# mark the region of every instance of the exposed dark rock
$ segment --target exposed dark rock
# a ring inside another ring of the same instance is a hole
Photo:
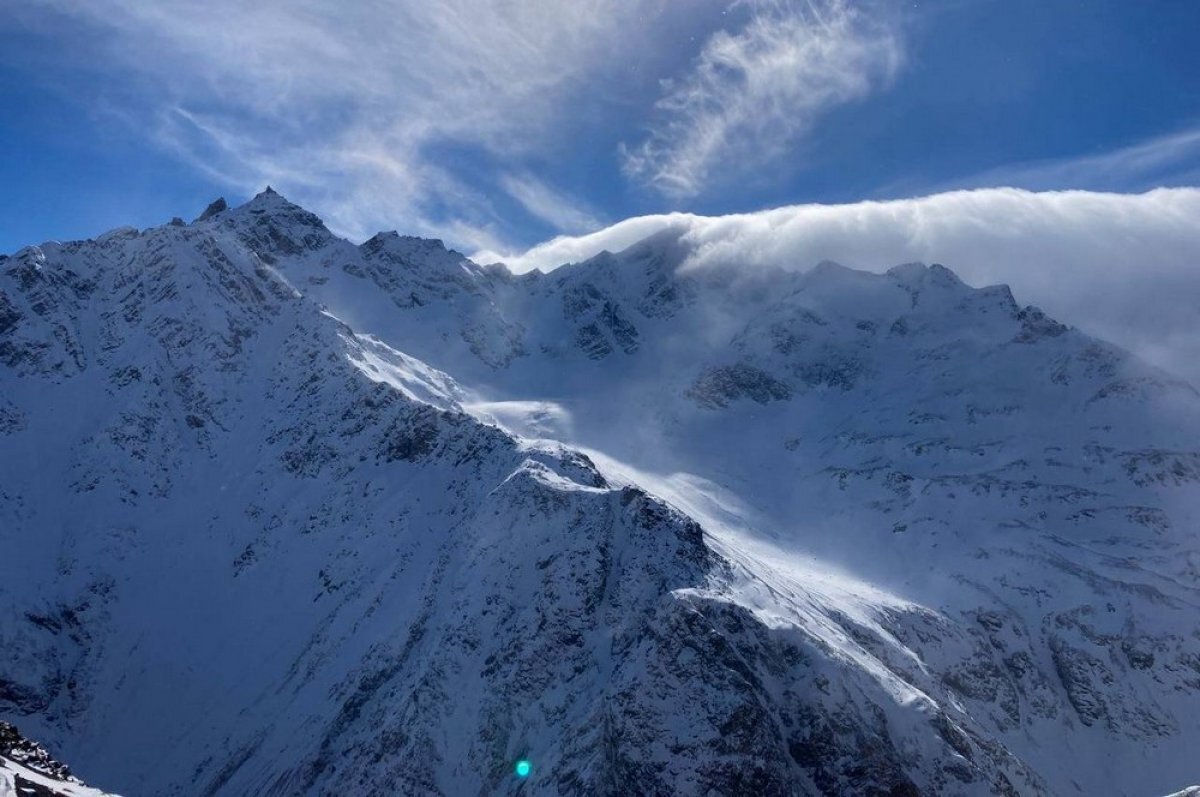
[[[702,406],[713,409],[726,407],[733,401],[746,398],[761,404],[787,400],[793,395],[791,389],[787,384],[761,369],[747,363],[739,363],[729,366],[704,368],[686,394]]]
[[[195,219],[195,223],[205,221],[228,209],[227,201],[222,197],[215,200],[207,206],[205,210]]]

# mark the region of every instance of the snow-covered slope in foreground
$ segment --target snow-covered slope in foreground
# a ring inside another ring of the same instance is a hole
[[[477,266],[434,242],[382,234],[358,247],[331,235],[317,218],[268,191],[238,209],[215,208],[196,222],[25,249],[0,263],[0,536],[15,561],[0,589],[0,709],[61,752],[89,779],[130,794],[1165,794],[1195,780],[1194,750],[1200,748],[1200,552],[1196,532],[1200,402],[1193,388],[1015,303],[1006,288],[969,289],[942,267],[906,266],[877,277],[826,264],[803,275],[680,271],[686,252],[668,237],[541,276]],[[521,758],[534,766],[526,781],[512,773]]]

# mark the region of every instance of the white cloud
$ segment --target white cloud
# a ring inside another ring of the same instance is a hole
[[[184,0],[30,0],[17,21],[50,30],[54,14],[88,28],[88,69],[121,70],[131,102],[152,106],[127,113],[165,145],[209,175],[247,194],[270,182],[322,212],[334,228],[353,236],[400,224],[418,234],[437,234],[451,228],[467,232],[466,242],[492,240],[500,221],[482,187],[467,187],[445,164],[455,146],[480,148],[506,162],[541,151],[561,122],[566,105],[583,87],[620,68],[622,48],[640,46],[628,30],[658,0],[508,0],[500,4],[483,0],[364,0],[347,4],[328,0],[210,0],[200,5]],[[552,197],[527,178],[515,178],[519,198],[544,216]],[[570,218],[560,207],[553,220],[577,230],[584,217]]]
[[[624,149],[625,172],[676,198],[690,197],[713,185],[715,170],[724,181],[778,157],[828,109],[863,97],[892,79],[902,62],[902,46],[896,29],[879,15],[864,13],[846,0],[738,0],[729,11],[748,14],[748,20],[738,32],[716,31],[703,47],[690,74],[678,81],[668,82],[658,108],[660,115],[644,142]]]
[[[919,199],[837,206],[803,206],[718,218],[677,214],[629,219],[590,235],[557,238],[514,258],[504,258],[506,227],[487,188],[508,193],[530,213],[566,233],[595,227],[597,214],[539,180],[522,159],[545,163],[571,148],[570,131],[580,110],[619,94],[622,126],[641,112],[632,72],[684,74],[665,86],[647,139],[626,151],[628,172],[681,196],[760,167],[798,141],[829,108],[867,95],[892,79],[904,59],[899,27],[874,4],[852,6],[848,0],[628,0],[441,0],[362,0],[350,4],[328,0],[212,0],[200,5],[182,0],[30,0],[15,5],[0,26],[90,34],[45,61],[77,62],[92,71],[118,70],[125,81],[107,80],[104,104],[212,177],[248,194],[269,182],[320,213],[339,231],[359,239],[383,227],[442,237],[487,261],[506,260],[521,270],[583,259],[603,248],[619,249],[661,229],[675,228],[695,247],[697,263],[785,264],[804,269],[824,258],[872,269],[907,260],[942,261],[974,283],[1009,282],[1021,299],[1200,379],[1200,226],[1200,190],[1183,189],[1128,196],[1082,192],[1042,193],[1004,189],[950,192]],[[1179,171],[1200,152],[1200,132],[1191,129],[1098,156],[1009,167],[974,179],[1052,186],[1146,183]],[[458,145],[480,148],[492,157],[493,175],[465,180],[446,165]],[[675,57],[645,61],[656,38],[669,39]],[[683,49],[693,30],[702,44],[694,61]]]
[[[545,222],[560,232],[579,232],[596,229],[603,226],[596,214],[581,203],[553,189],[531,175],[520,175],[508,174],[501,178],[500,184],[506,192],[515,199],[532,215]]]
[[[922,198],[841,205],[801,205],[747,214],[713,217],[677,214],[633,218],[586,236],[556,238],[511,258],[484,251],[475,256],[484,262],[505,261],[518,272],[582,260],[603,250],[618,251],[651,234],[669,229],[677,231],[692,253],[685,267],[782,267],[806,269],[825,259],[876,272],[898,263],[917,261],[944,263],[973,285],[1009,283],[1020,302],[1037,304],[1060,319],[1121,345],[1200,384],[1200,188],[1160,189],[1141,194],[1115,194],[1078,191],[1041,192],[1004,188],[949,192]]]
[[[665,229],[677,229],[681,234],[713,218],[685,213],[672,213],[629,218],[594,232],[578,236],[558,236],[522,252],[507,252],[486,248],[476,251],[471,258],[480,263],[504,262],[515,273],[523,273],[537,269],[548,271],[565,264],[579,262],[604,251],[616,252]]]
[[[593,168],[608,181],[617,140],[652,117],[649,138],[625,151],[625,170],[676,194],[693,193],[713,177],[761,166],[783,151],[828,107],[864,95],[891,76],[900,60],[899,42],[877,14],[852,9],[849,0],[590,0],[356,0],[211,0],[199,5],[188,0],[29,0],[0,22],[0,28],[35,29],[64,46],[47,68],[76,65],[118,117],[229,189],[247,195],[269,183],[322,214],[334,229],[356,238],[389,226],[424,235],[457,235],[457,245],[499,246],[508,225],[492,198],[508,193],[534,216],[567,233],[596,227],[595,212],[546,184],[546,168],[578,154],[578,141],[602,149]],[[679,74],[662,95],[655,77]]]

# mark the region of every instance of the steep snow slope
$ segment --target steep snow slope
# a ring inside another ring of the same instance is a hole
[[[1039,771],[1054,793],[1142,793],[1195,779],[1188,747],[1196,743],[1198,540],[1200,404],[1193,388],[1015,303],[1006,288],[969,289],[942,267],[904,266],[878,277],[826,264],[801,276],[696,274],[683,281],[695,298],[679,322],[638,311],[638,295],[604,298],[638,329],[646,367],[626,363],[627,380],[615,389],[580,390],[560,400],[558,436],[640,466],[639,482],[686,507],[716,535],[732,513],[734,529],[749,527],[788,558],[807,553],[940,613],[946,628],[914,630],[902,622],[890,628],[995,740]],[[616,260],[637,273],[647,258],[635,251]],[[505,385],[513,399],[525,401],[520,377]],[[610,278],[590,285],[630,285]],[[742,532],[731,544],[744,549]]]
[[[0,706],[60,749],[90,778],[132,794],[612,793],[1165,793],[1195,780],[1189,753],[1200,743],[1196,506],[1198,406],[1194,389],[1016,303],[1005,288],[969,289],[942,267],[903,266],[880,278],[826,264],[804,275],[680,271],[688,252],[668,237],[541,276],[480,267],[432,242],[382,234],[358,247],[332,236],[316,218],[269,190],[241,208],[215,208],[197,222],[25,250],[0,262],[0,532],[23,561],[4,583]],[[528,782],[511,774],[520,757],[535,763]]]

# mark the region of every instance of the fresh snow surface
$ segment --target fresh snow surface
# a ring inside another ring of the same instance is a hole
[[[0,259],[0,538],[18,563],[0,588],[0,708],[96,783],[130,794],[1113,794],[1165,794],[1195,780],[1200,736],[1200,444],[1200,395],[1191,385],[1019,303],[1005,286],[968,287],[945,267],[909,263],[877,276],[823,262],[806,272],[683,268],[688,247],[668,234],[543,275],[478,266],[438,242],[383,233],[358,246],[333,236],[316,217],[269,190],[239,208],[214,207],[192,225],[115,230],[94,241],[42,244]],[[511,774],[522,757],[534,763],[528,781]]]
[[[12,761],[0,760],[0,797],[28,797],[35,793],[29,790],[30,785],[44,789],[42,793],[59,797],[118,797],[78,783],[56,779],[42,774]],[[18,789],[18,779],[24,782]]]
[[[0,797],[117,797],[87,786],[71,774],[69,767],[52,758],[48,751],[40,745],[26,738],[11,723],[1,722],[0,727]]]

